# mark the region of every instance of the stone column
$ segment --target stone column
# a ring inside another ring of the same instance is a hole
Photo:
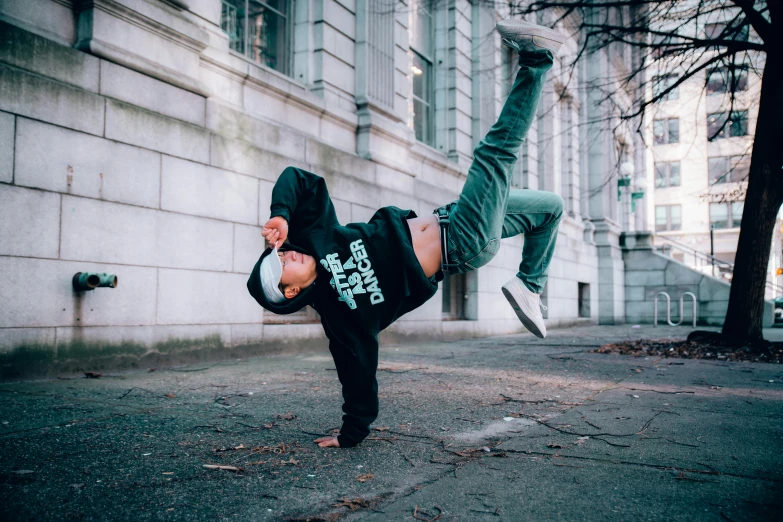
[[[619,241],[620,229],[611,209],[617,198],[617,181],[614,172],[614,138],[610,123],[606,123],[609,107],[600,104],[602,93],[600,89],[590,86],[604,84],[612,72],[604,51],[596,51],[585,56],[585,86],[587,91],[585,99],[586,125],[586,142],[588,210],[594,228],[594,238],[598,255],[598,310],[599,324],[618,324],[624,322],[625,314],[625,305],[624,266]]]
[[[372,160],[404,172],[409,172],[408,151],[414,139],[413,132],[395,108],[396,95],[395,78],[397,71],[395,64],[395,28],[398,22],[396,14],[397,2],[388,0],[381,2],[357,2],[356,7],[356,82],[355,97],[359,122],[357,133],[357,154],[361,157]]]

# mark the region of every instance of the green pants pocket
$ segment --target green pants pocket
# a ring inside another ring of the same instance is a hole
[[[479,254],[464,262],[464,265],[471,270],[477,269],[486,264],[493,259],[499,250],[500,244],[500,238],[496,238],[489,241]]]

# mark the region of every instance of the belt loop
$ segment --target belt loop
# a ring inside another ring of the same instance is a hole
[[[448,255],[448,231],[450,223],[450,218],[449,213],[446,207],[440,207],[432,213],[437,214],[440,231],[441,243],[441,252],[442,258],[441,269],[447,273],[451,273],[452,269],[456,269],[458,265],[450,262]]]

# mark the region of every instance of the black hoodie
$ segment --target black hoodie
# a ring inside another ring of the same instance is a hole
[[[265,297],[261,288],[259,270],[261,261],[274,250],[266,249],[254,268],[247,283],[249,291],[262,307],[277,314],[291,314],[310,304],[319,313],[343,390],[343,423],[338,440],[341,447],[353,447],[369,435],[369,426],[379,414],[376,373],[378,360],[378,333],[404,314],[418,307],[437,292],[437,278],[427,278],[415,256],[406,219],[416,217],[414,211],[384,206],[366,223],[339,224],[323,178],[301,169],[289,167],[281,174],[272,192],[271,217],[281,216],[289,223],[288,248],[312,255],[317,262],[317,278],[313,284],[300,292],[296,297],[279,304],[270,303]]]

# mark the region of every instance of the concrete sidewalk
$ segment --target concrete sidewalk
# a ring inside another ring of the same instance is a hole
[[[380,372],[381,413],[370,438],[355,449],[319,449],[311,440],[340,425],[340,389],[329,353],[252,358],[204,365],[108,374],[97,380],[72,375],[50,380],[0,383],[0,518],[7,520],[429,520],[541,520],[774,520],[783,508],[783,369],[779,365],[695,360],[638,358],[587,353],[602,344],[626,339],[685,337],[687,328],[590,327],[554,330],[546,340],[523,336],[383,347]],[[236,466],[240,471],[208,469],[203,465]],[[767,338],[780,338],[781,329],[767,331]]]

